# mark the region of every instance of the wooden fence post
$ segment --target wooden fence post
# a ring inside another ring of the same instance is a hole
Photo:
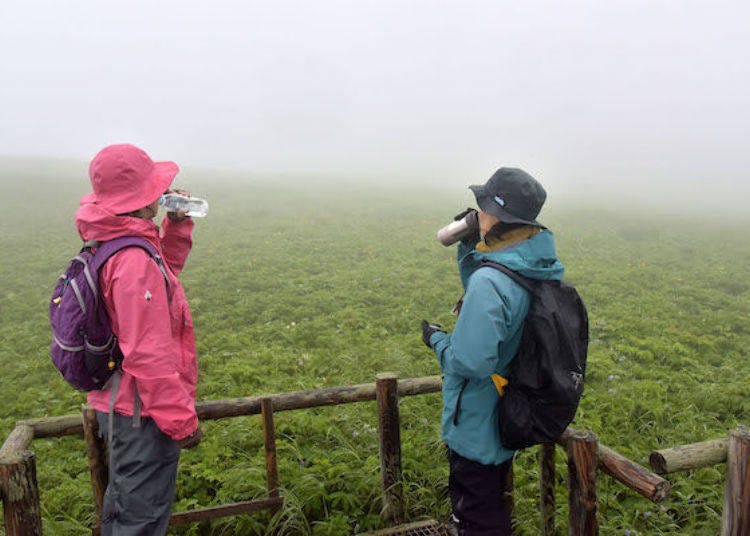
[[[724,508],[722,518],[722,536],[742,536],[750,534],[750,433],[744,430],[732,431],[729,437],[727,460],[727,477],[725,492]]]
[[[381,373],[376,376],[376,395],[379,419],[378,427],[382,482],[384,493],[384,502],[382,512],[387,521],[395,524],[402,523],[404,519],[404,506],[402,484],[401,457],[398,384],[396,374],[390,373]]]
[[[8,536],[37,536],[42,534],[42,527],[39,496],[36,474],[35,456],[30,450],[4,457],[0,462],[0,494],[2,498],[4,509],[5,531]]]
[[[273,414],[273,406],[271,398],[263,398],[261,401],[261,410],[263,422],[263,428],[266,464],[266,475],[269,498],[279,498],[279,484],[277,464],[277,456],[275,436],[275,428]],[[276,513],[279,509],[278,505],[271,508],[271,512]]]
[[[555,533],[555,510],[556,506],[555,495],[555,486],[556,474],[555,463],[556,445],[553,443],[544,443],[540,445],[540,499],[541,527],[540,534],[543,536],[553,536]]]
[[[99,434],[99,428],[94,408],[87,404],[82,405],[82,417],[84,437],[86,443],[87,457],[93,494],[95,510],[95,525],[93,529],[93,534],[98,534],[101,528],[104,495],[108,484],[108,463],[105,443]]]
[[[573,536],[589,536],[598,534],[597,504],[596,484],[598,464],[598,443],[597,436],[590,432],[576,431],[569,436],[566,447],[569,481],[569,524],[568,535]]]

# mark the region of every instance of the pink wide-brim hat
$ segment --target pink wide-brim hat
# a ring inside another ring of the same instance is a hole
[[[89,167],[89,175],[93,191],[82,198],[81,203],[93,203],[117,214],[129,213],[149,205],[158,199],[169,187],[179,170],[177,164],[170,161],[154,162],[145,151],[131,144],[116,144],[105,147],[92,160]]]

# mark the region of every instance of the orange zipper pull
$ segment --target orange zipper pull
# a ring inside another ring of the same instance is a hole
[[[504,377],[503,377],[498,374],[492,374],[491,377],[494,384],[500,396],[504,396],[504,387],[508,385],[508,380]]]

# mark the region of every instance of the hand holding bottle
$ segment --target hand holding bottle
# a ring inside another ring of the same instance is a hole
[[[466,210],[456,215],[453,222],[440,229],[437,234],[438,240],[445,246],[449,246],[460,240],[465,243],[470,244],[476,244],[480,239],[478,216],[477,210],[468,207]]]
[[[181,221],[185,216],[196,217],[204,217],[208,212],[208,204],[206,200],[192,196],[187,192],[183,190],[169,190],[160,198],[160,205],[164,207],[168,211],[168,216],[174,221]],[[170,213],[175,213],[176,217],[169,216]]]
[[[166,215],[169,220],[175,222],[181,222],[185,220],[187,216],[184,211],[172,211],[168,209]],[[183,196],[190,197],[190,195],[188,191],[177,189],[168,189],[163,195],[159,202],[160,206],[164,206],[164,196],[170,194],[178,194]]]

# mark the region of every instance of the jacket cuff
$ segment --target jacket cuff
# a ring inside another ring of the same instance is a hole
[[[175,441],[179,441],[186,438],[195,432],[200,424],[196,415],[192,420],[181,429],[177,432],[173,434],[169,434]]]
[[[431,348],[435,349],[436,345],[441,341],[447,337],[449,335],[445,332],[440,331],[436,331],[431,335],[429,340]]]

